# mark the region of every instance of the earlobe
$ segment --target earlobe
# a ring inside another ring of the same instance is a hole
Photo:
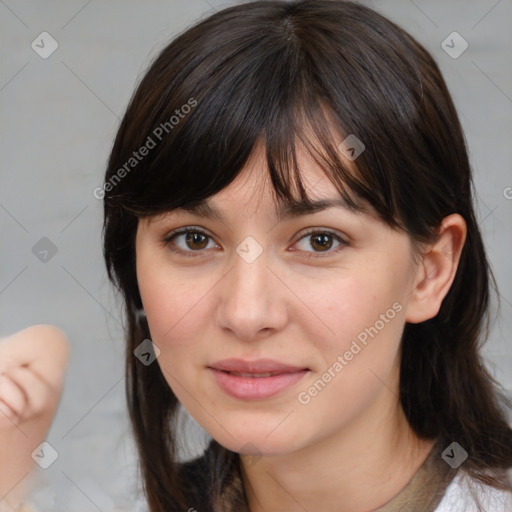
[[[436,316],[444,299],[453,283],[466,237],[467,228],[463,217],[458,214],[451,214],[443,219],[438,230],[438,239],[426,249],[422,261],[418,266],[414,289],[412,290],[406,313],[406,321],[412,323],[418,323],[432,318]]]

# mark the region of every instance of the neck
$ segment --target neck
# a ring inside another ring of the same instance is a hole
[[[377,509],[390,500],[404,488],[427,457],[435,441],[420,440],[411,429],[396,396],[387,387],[383,387],[379,399],[353,422],[331,436],[301,449],[281,456],[263,457],[253,466],[245,464],[242,456],[242,474],[250,512],[274,512],[285,510],[292,512],[304,512],[304,510],[331,511],[334,502],[338,512],[357,512]]]

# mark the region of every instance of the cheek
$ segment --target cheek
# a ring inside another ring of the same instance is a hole
[[[178,279],[167,273],[152,271],[142,273],[139,278],[139,287],[144,308],[153,336],[163,341],[167,336],[172,337],[174,332],[180,329],[182,324],[188,323],[190,315],[194,315],[194,309],[200,301],[199,291],[195,292],[200,287],[200,283],[195,282],[193,287],[187,286]]]
[[[153,261],[146,264],[142,259],[137,271],[139,288],[152,339],[161,351],[159,362],[172,372],[180,372],[181,368],[188,363],[199,363],[201,355],[197,347],[204,333],[209,315],[207,310],[208,304],[207,291],[213,288],[214,283],[211,276],[198,274],[190,275],[182,270],[178,271],[172,268],[168,263]]]
[[[347,425],[387,388],[392,389],[397,375],[400,341],[404,323],[403,291],[406,287],[405,277],[390,278],[388,273],[382,273],[368,266],[360,272],[353,272],[343,280],[331,281],[328,287],[322,286],[323,293],[309,291],[308,300],[325,324],[321,331],[309,330],[308,339],[319,355],[315,372],[297,391],[296,401],[303,427],[313,438],[317,433],[316,423],[320,417],[324,425],[323,435],[327,435]]]
[[[380,345],[390,348],[394,351],[399,340],[403,322],[403,302],[404,291],[407,287],[406,276],[390,272],[391,264],[378,265],[374,262],[362,262],[348,269],[337,277],[313,281],[306,278],[294,279],[296,288],[305,292],[300,296],[307,308],[303,308],[301,328],[308,330],[310,342],[329,358],[349,350],[353,340],[359,340],[362,346],[374,339],[390,340]]]

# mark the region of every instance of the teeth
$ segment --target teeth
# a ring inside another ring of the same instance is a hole
[[[271,373],[266,373],[256,374],[246,373],[232,372],[228,372],[234,375],[242,377],[255,378],[270,377],[274,375]]]

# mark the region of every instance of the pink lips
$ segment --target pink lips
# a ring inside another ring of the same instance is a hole
[[[220,388],[226,393],[233,397],[241,399],[259,399],[268,398],[275,395],[288,388],[300,380],[309,370],[303,367],[287,365],[270,359],[261,359],[254,361],[246,361],[239,359],[226,359],[212,364],[208,367]]]

